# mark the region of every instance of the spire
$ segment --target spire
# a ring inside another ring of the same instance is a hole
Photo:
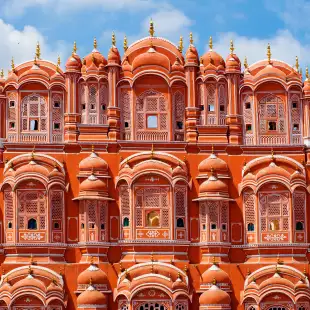
[[[76,41],[74,41],[73,48],[73,52],[71,53],[76,54],[77,50],[77,46]]]
[[[189,36],[190,40],[190,45],[193,45],[194,41],[193,38],[193,34],[191,31]]]
[[[184,37],[180,36],[178,49],[181,54],[183,51],[183,38]]]
[[[234,47],[233,40],[230,40],[230,54],[233,55],[234,51]]]
[[[56,70],[58,72],[60,67],[61,61],[60,56],[58,56]]]
[[[309,74],[308,67],[307,65],[305,75],[307,80],[309,80]]]
[[[247,57],[245,57],[244,62],[244,66],[247,70],[248,66]]]
[[[11,62],[11,66],[13,73],[15,69],[15,67],[14,58],[12,57]]]
[[[116,39],[115,34],[116,33],[112,32],[112,46],[116,46]]]
[[[95,49],[97,49],[97,40],[95,36],[93,43],[94,50]]]
[[[36,49],[36,53],[35,54],[37,59],[40,60],[41,56],[41,51],[39,42],[37,42]]]
[[[4,72],[3,68],[1,69],[0,78],[2,78],[3,80],[4,76]]]
[[[217,282],[215,278],[213,278],[212,283],[214,285],[216,285]]]
[[[154,24],[152,18],[151,18],[149,26],[149,33],[151,37],[154,37],[155,30],[154,29]]]
[[[271,62],[271,54],[272,56],[271,51],[270,45],[268,42],[267,49],[267,57],[269,65]]]
[[[212,51],[213,45],[212,35],[211,37],[210,35],[209,42],[209,47],[210,51]]]
[[[299,67],[299,63],[298,56],[296,56],[295,59],[295,67],[298,72]]]
[[[124,52],[126,52],[128,48],[128,44],[126,34],[124,37],[123,46]]]

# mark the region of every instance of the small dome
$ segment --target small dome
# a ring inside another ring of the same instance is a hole
[[[78,296],[77,301],[78,306],[87,305],[105,305],[108,303],[104,294],[98,291],[91,285],[87,288],[87,289]]]
[[[306,284],[304,280],[301,279],[296,283],[295,288],[296,289],[309,289],[309,286]]]
[[[272,277],[268,279],[263,281],[259,286],[259,289],[262,289],[266,287],[267,286],[271,287],[274,286],[280,286],[278,285],[285,287],[294,288],[294,284],[290,281],[287,279],[283,278],[277,273],[275,273]]]
[[[106,191],[106,183],[100,179],[99,179],[94,175],[92,174],[85,180],[80,184],[80,192],[95,192]]]
[[[222,283],[229,284],[230,282],[229,275],[215,264],[214,264],[202,274],[202,282],[205,283],[213,283],[214,279],[216,282],[217,283]]]
[[[66,67],[66,71],[80,71],[82,66],[82,63],[80,57],[75,53],[73,53],[68,59],[65,66]]]
[[[184,172],[184,170],[179,164],[178,166],[174,168],[172,173],[172,177],[179,176],[185,176],[186,178],[187,174],[185,170]]]
[[[254,180],[255,180],[255,176],[250,172],[249,172],[243,177],[243,181],[249,180],[247,181]]]
[[[298,180],[306,181],[305,180],[305,176],[298,170],[297,170],[292,174],[291,179],[291,181]]]
[[[180,62],[179,58],[177,57],[175,62],[172,66],[172,67],[171,71],[173,72],[175,71],[184,72],[184,67]]]
[[[51,80],[51,82],[62,81],[63,83],[64,79],[64,75],[61,73],[57,71],[56,71],[54,75],[52,75]]]
[[[212,194],[217,193],[223,193],[227,194],[228,192],[228,188],[226,184],[221,180],[217,179],[215,176],[211,176],[208,180],[205,181],[200,185],[199,190],[200,195]]]
[[[187,290],[187,287],[186,282],[185,284],[179,276],[174,283],[172,285],[172,289],[174,290],[178,290],[182,289],[183,290]]]
[[[56,285],[56,282],[55,284],[53,280],[47,288],[46,292],[56,291],[63,292],[63,290],[60,286]]]
[[[281,167],[277,166],[274,162],[271,162],[268,167],[265,168],[260,170],[257,174],[256,176],[257,180],[262,177],[266,177],[272,175],[278,175],[288,178],[286,179],[290,179],[290,173]]]
[[[14,291],[20,288],[23,289],[26,287],[34,287],[38,288],[44,292],[46,291],[46,288],[43,282],[39,280],[34,278],[31,274],[27,274],[29,275],[25,278],[17,282],[13,285],[12,290]]]
[[[107,61],[101,53],[95,48],[94,47],[93,51],[84,58],[84,62],[87,68],[88,68],[94,64],[97,68],[99,68],[100,64],[106,65],[107,63]]]
[[[56,168],[58,167],[54,167],[54,168],[49,174],[49,176],[50,178],[55,177],[63,177],[63,174]]]
[[[221,55],[212,50],[210,50],[204,54],[201,58],[201,61],[204,67],[206,67],[210,64],[214,66],[216,69],[220,70],[224,70],[225,68],[225,64],[224,60]]]
[[[27,164],[20,167],[16,170],[16,175],[19,175],[25,173],[36,173],[44,175],[48,175],[49,173],[48,169],[45,168],[45,167],[38,164],[33,160],[31,160],[30,163]]]
[[[230,305],[231,301],[230,297],[228,293],[220,289],[215,285],[212,285],[210,289],[206,291],[200,296],[199,301],[200,305]]]
[[[93,151],[92,152],[88,157],[87,157],[80,162],[79,167],[80,171],[86,171],[88,172],[93,170],[96,172],[105,172],[108,170],[108,166],[105,160],[104,160],[100,157]]]
[[[128,59],[128,58],[126,57],[122,64],[122,68],[124,72],[125,71],[131,72],[132,70],[132,66],[129,64]]]
[[[14,71],[10,71],[9,75],[8,73],[8,79],[7,77],[6,83],[13,82],[17,82],[18,80],[18,78]]]
[[[241,69],[241,64],[239,59],[237,55],[235,54],[229,54],[226,60],[226,70],[227,72],[234,71],[240,71]]]
[[[296,81],[300,82],[301,80],[301,74],[300,76],[299,72],[292,68],[291,72],[287,75],[287,81]]]
[[[199,173],[203,174],[209,172],[213,169],[218,172],[226,172],[228,171],[228,167],[226,162],[223,160],[219,158],[214,154],[211,154],[208,158],[204,159],[199,165],[198,167]]]
[[[91,264],[88,268],[78,275],[77,281],[78,285],[85,285],[90,283],[90,281],[91,281],[93,285],[100,284],[106,284],[107,282],[107,278],[106,273],[95,265]]]
[[[304,81],[303,91],[307,93],[309,93],[310,91],[310,78],[307,78],[305,82]]]
[[[21,74],[20,79],[30,77],[28,76],[35,75],[40,76],[46,79],[49,79],[49,74],[40,68],[39,62],[38,64],[37,61],[35,61],[32,67],[28,70]]]
[[[169,71],[170,71],[170,62],[167,56],[156,51],[154,47],[152,45],[148,50],[148,51],[139,55],[133,60],[132,65],[132,70],[134,70],[140,67],[153,65],[162,67]]]
[[[198,59],[198,54],[197,50],[195,46],[191,44],[188,49],[186,53],[186,63],[189,64],[198,64],[199,60]]]
[[[118,49],[114,46],[113,45],[109,51],[108,58],[108,63],[112,63],[119,64],[120,62],[120,55]]]

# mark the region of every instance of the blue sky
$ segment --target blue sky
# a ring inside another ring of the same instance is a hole
[[[71,53],[73,41],[77,41],[80,57],[86,56],[92,49],[93,38],[97,37],[99,49],[106,57],[111,44],[111,33],[115,30],[118,49],[122,52],[123,38],[126,33],[129,43],[148,35],[148,24],[151,16],[155,22],[155,35],[167,38],[177,44],[180,34],[186,39],[185,44],[187,48],[189,31],[193,32],[196,45],[201,55],[208,49],[209,35],[213,37],[214,49],[222,54],[225,59],[229,51],[229,44],[230,38],[234,40],[237,55],[243,60],[246,55],[250,64],[266,57],[266,46],[270,41],[273,58],[279,59],[294,65],[296,54],[300,59],[300,63],[303,67],[310,62],[310,29],[308,19],[310,15],[310,0],[172,0],[0,0],[0,68],[8,69],[10,65],[10,60],[13,55],[16,63],[32,59],[34,55],[36,42],[40,41],[42,48],[42,57],[55,62],[59,54],[64,64],[66,59]]]

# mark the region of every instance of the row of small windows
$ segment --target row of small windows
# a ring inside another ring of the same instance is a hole
[[[292,103],[292,107],[293,109],[297,109],[298,107],[298,102],[294,101]],[[251,109],[251,102],[246,102],[245,105],[245,109]]]
[[[94,110],[95,112],[96,108],[96,105],[94,104],[90,104],[90,110]],[[105,111],[106,109],[106,105],[102,104],[101,106],[101,110]],[[82,110],[86,110],[86,104],[82,104]]]
[[[95,223],[89,223],[89,228],[91,229],[95,229]],[[101,223],[100,228],[102,230],[106,229],[105,228],[105,224],[103,223]],[[85,229],[85,225],[83,222],[81,225],[81,229]]]
[[[212,230],[216,230],[217,228],[217,224],[215,223],[211,223],[210,225],[210,229]],[[227,230],[227,226],[224,222],[221,226],[221,228],[224,232],[225,231]],[[203,224],[202,227],[203,230],[206,230],[206,224]]]
[[[268,130],[271,131],[276,131],[277,129],[277,123],[272,121],[268,122]],[[252,124],[246,124],[246,131],[252,131]],[[299,131],[299,124],[293,124],[293,131]]]
[[[32,218],[28,220],[27,227],[28,230],[35,230],[39,229],[37,227],[37,220],[33,218]],[[58,222],[54,222],[53,224],[53,228],[56,229],[60,229],[60,223]],[[8,228],[11,229],[13,228],[13,226],[12,222],[8,222]]]
[[[32,131],[38,131],[39,129],[39,122],[36,118],[35,120],[30,120],[29,123],[29,129]],[[53,125],[53,129],[55,130],[59,130],[61,128],[61,124],[58,122],[54,122]],[[15,127],[15,122],[9,122],[9,127],[10,129],[14,129]]]
[[[159,214],[155,211],[153,211],[148,214],[147,221],[148,225],[146,226],[154,227],[158,227],[160,226],[159,221]],[[184,228],[184,219],[182,218],[177,218],[177,227],[180,228]],[[123,220],[123,227],[128,227],[130,226],[130,222],[128,217],[124,217]]]
[[[279,230],[279,222],[278,220],[274,220],[269,223],[269,229],[270,231],[274,231]],[[303,222],[296,222],[296,226],[295,227],[296,231],[302,231],[304,230],[304,226]],[[255,229],[255,225],[252,223],[248,223],[247,226],[247,231],[254,231]]]

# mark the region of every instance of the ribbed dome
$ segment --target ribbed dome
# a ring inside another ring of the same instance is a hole
[[[105,295],[98,291],[97,291],[91,284],[87,289],[78,296],[77,301],[78,306],[87,305],[106,305],[107,301]]]
[[[46,79],[49,79],[49,74],[40,68],[39,64],[38,64],[35,62],[31,68],[22,74],[21,73],[20,79],[33,75],[41,76],[42,77]]]
[[[289,179],[290,177],[290,173],[281,167],[277,166],[274,162],[271,162],[268,167],[265,168],[260,170],[257,174],[256,177],[257,179],[271,175],[278,175],[283,176]]]
[[[187,290],[187,286],[186,283],[183,282],[181,278],[177,278],[175,282],[172,284],[172,288],[173,290],[177,290],[181,289],[183,290]]]
[[[230,282],[229,275],[215,264],[213,264],[210,268],[205,271],[202,276],[202,282],[205,283],[213,283],[214,279],[216,282],[217,283],[222,283],[229,284]]]
[[[230,305],[231,301],[230,297],[228,293],[220,289],[215,285],[212,285],[212,287],[201,295],[199,299],[200,306],[201,305]]]
[[[212,50],[210,50],[204,54],[201,58],[201,61],[204,67],[206,67],[210,64],[214,66],[215,66],[216,69],[223,69],[225,68],[225,64],[224,60],[221,55],[220,55],[216,52]]]
[[[87,68],[92,67],[90,66],[95,65],[98,69],[100,65],[101,64],[106,65],[107,63],[107,61],[101,53],[95,48],[94,47],[93,51],[84,58],[84,62]]]
[[[298,180],[300,180],[305,181],[305,177],[300,171],[296,170],[292,175],[291,177],[291,181]]]
[[[106,172],[108,168],[108,166],[105,160],[104,160],[100,157],[93,151],[91,154],[80,162],[79,167],[80,171],[92,171],[92,170],[100,172]]]
[[[235,54],[229,54],[226,60],[226,69],[228,72],[233,71],[240,71],[241,69],[241,64],[239,59],[237,55]]]
[[[228,167],[226,162],[223,160],[219,158],[214,154],[212,154],[207,158],[205,159],[199,164],[198,169],[201,174],[209,172],[213,169],[218,172],[226,172],[228,171]]]
[[[171,69],[172,73],[174,71],[184,72],[184,67],[180,62],[179,58],[176,58],[176,60],[172,66],[172,71]]]
[[[205,181],[200,185],[199,190],[200,195],[202,195],[210,193],[226,193],[228,192],[228,188],[226,184],[221,180],[220,180],[213,176],[212,176],[207,180]]]
[[[198,62],[198,53],[196,48],[194,47],[196,46],[190,45],[186,53],[186,63],[194,64],[198,64],[199,60]]]
[[[120,55],[118,49],[114,46],[113,45],[109,51],[108,56],[108,63],[114,63],[119,64],[120,62]]]
[[[103,271],[95,265],[91,264],[88,268],[78,275],[77,281],[78,285],[85,285],[90,283],[90,280],[94,285],[97,284],[106,284],[107,282],[107,277],[104,271]]]
[[[281,79],[286,80],[286,74],[281,70],[275,67],[270,64],[267,65],[267,66],[258,72],[255,76],[256,79],[260,78],[269,77],[276,77]]]
[[[172,173],[172,177],[179,176],[185,176],[186,178],[187,174],[185,170],[184,172],[184,170],[179,164],[178,166],[174,168]]]
[[[156,51],[156,50],[152,45],[148,50],[148,51],[139,55],[133,60],[132,65],[132,69],[134,70],[140,67],[151,65],[155,65],[158,66],[163,67],[169,71],[170,71],[170,62],[167,56],[164,55]]]
[[[39,280],[34,278],[30,273],[27,277],[15,283],[12,288],[14,290],[16,290],[20,288],[30,287],[33,286],[38,288],[44,292],[45,292],[46,288],[43,282]]]
[[[100,179],[99,179],[94,175],[93,174],[90,176],[80,184],[80,192],[96,192],[105,191],[106,189],[106,183]]]
[[[66,71],[80,71],[82,66],[82,63],[80,57],[75,53],[73,53],[68,59],[65,66],[66,66]]]
[[[310,80],[308,77],[307,79],[304,83],[303,90],[305,92],[310,92]]]

